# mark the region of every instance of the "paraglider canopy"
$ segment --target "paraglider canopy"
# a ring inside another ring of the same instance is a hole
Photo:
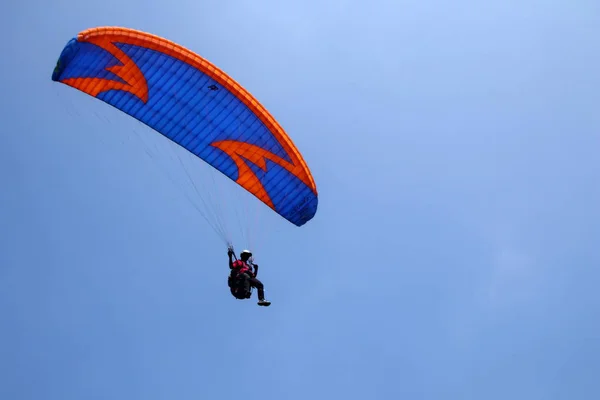
[[[215,168],[291,223],[301,226],[313,218],[317,209],[318,195],[314,179],[302,156],[284,129],[250,93],[224,72],[197,54],[162,37],[128,28],[112,27],[99,27],[83,31],[67,43],[60,56],[52,75],[53,80],[75,88],[107,103],[147,125]]]

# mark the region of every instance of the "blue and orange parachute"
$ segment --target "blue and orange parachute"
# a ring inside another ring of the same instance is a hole
[[[232,78],[201,56],[175,43],[155,35],[127,28],[115,27],[99,27],[83,31],[67,43],[60,56],[52,75],[53,80],[75,88],[107,103],[147,125],[203,160],[238,184],[291,223],[300,226],[313,218],[317,209],[318,195],[314,179],[302,156],[282,127],[254,97]]]

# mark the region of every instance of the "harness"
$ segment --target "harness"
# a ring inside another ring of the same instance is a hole
[[[245,280],[244,274],[239,274],[233,270],[228,277],[228,285],[230,289],[231,294],[237,299],[244,300],[242,299],[247,299],[251,298],[253,288],[249,284],[249,288],[247,291],[244,284]]]
[[[253,290],[252,286],[248,284],[248,290],[246,290],[244,283],[247,278],[244,277],[244,273],[240,274],[236,269],[232,269],[228,278],[228,286],[232,295],[237,299],[243,300],[251,298]],[[252,274],[250,266],[248,266],[250,274]],[[229,250],[233,251],[233,247],[230,247]],[[236,256],[236,261],[238,261],[237,258]]]

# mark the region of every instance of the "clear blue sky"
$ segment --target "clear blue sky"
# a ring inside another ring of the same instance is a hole
[[[0,12],[1,51],[0,240],[0,398],[8,400],[185,399],[354,399],[591,400],[600,398],[600,157],[600,3],[591,0],[399,1],[114,1],[5,1]],[[256,251],[271,308],[234,300],[226,288],[226,249],[163,170],[184,183],[184,170],[169,163],[164,141],[148,139],[153,152],[147,153],[134,132],[151,133],[102,103],[49,80],[56,60],[66,42],[84,28],[115,24],[143,30],[172,39],[208,58],[250,90],[280,121],[302,151],[314,174],[321,196],[316,218],[300,229],[272,217]]]

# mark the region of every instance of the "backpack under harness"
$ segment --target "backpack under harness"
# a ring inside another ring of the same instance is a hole
[[[253,286],[249,286],[249,290],[246,290],[244,284],[245,277],[241,274],[237,274],[234,276],[232,276],[233,272],[228,277],[228,285],[230,289],[231,294],[237,299],[244,300],[242,299],[247,299],[251,298]]]

